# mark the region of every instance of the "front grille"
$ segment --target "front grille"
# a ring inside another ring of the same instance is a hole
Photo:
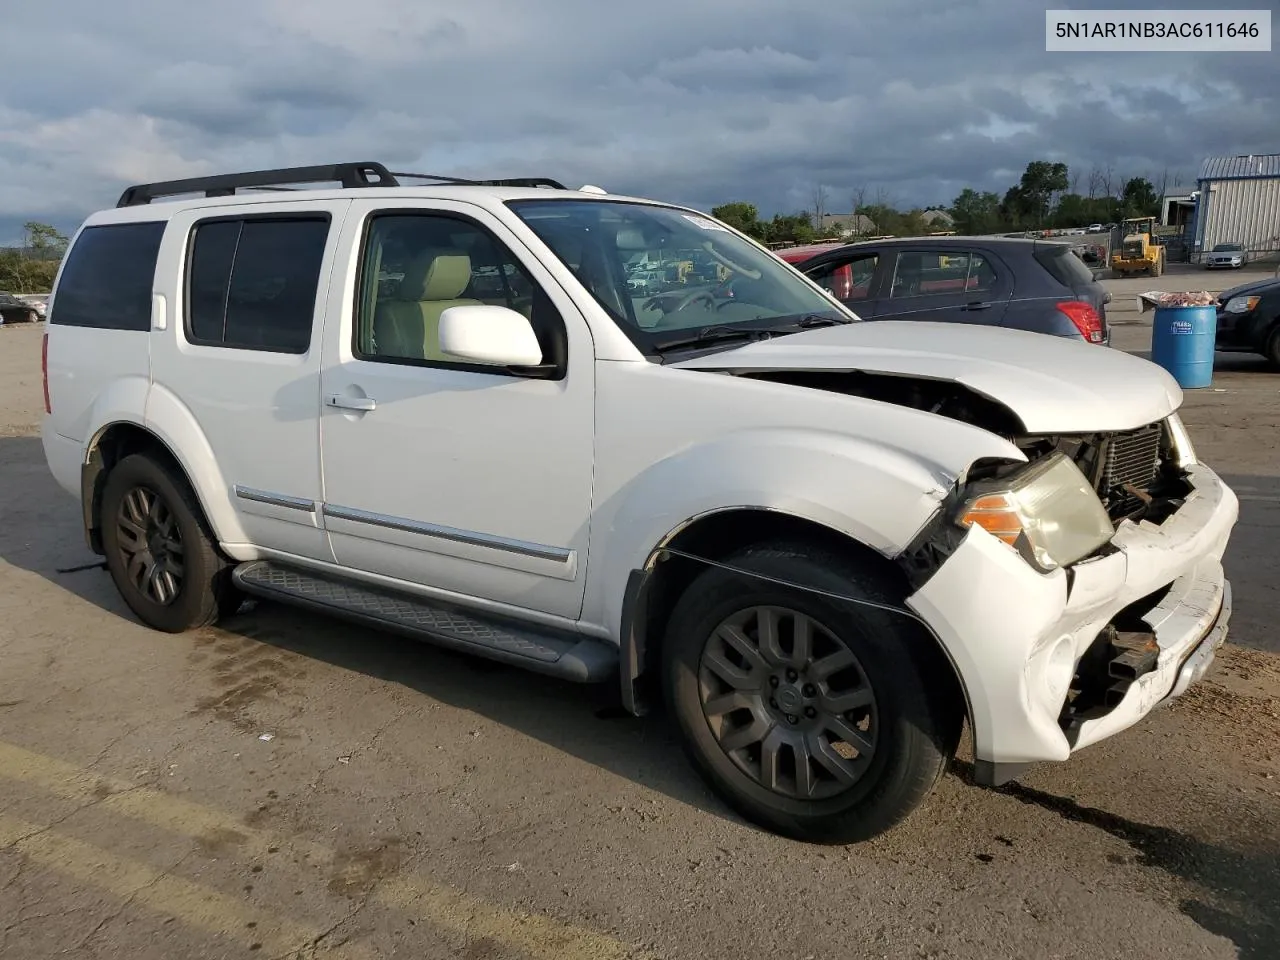
[[[1109,501],[1110,513],[1127,512],[1141,504],[1141,498],[1129,491],[1129,486],[1143,492],[1156,478],[1159,467],[1161,428],[1160,424],[1153,424],[1138,429],[1114,434],[1106,439],[1101,473],[1097,490]]]

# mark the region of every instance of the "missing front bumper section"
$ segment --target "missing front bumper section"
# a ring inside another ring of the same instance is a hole
[[[1120,611],[1098,635],[1080,659],[1059,719],[1059,724],[1073,747],[1082,724],[1107,715],[1124,700],[1133,684],[1157,668],[1160,650],[1154,631],[1143,618],[1165,598],[1170,588],[1165,587],[1144,597]]]

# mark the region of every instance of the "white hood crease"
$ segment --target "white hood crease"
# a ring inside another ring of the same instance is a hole
[[[672,364],[685,369],[736,371],[850,371],[914,377],[958,383],[1006,406],[1020,418],[1029,433],[1109,432],[1132,429],[1164,419],[1181,407],[1183,391],[1168,372],[1151,362],[1111,348],[1040,334],[978,325],[901,321],[876,321],[821,328],[778,337]]]

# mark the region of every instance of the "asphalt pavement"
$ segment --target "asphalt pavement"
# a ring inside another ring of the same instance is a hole
[[[1232,637],[1206,681],[1129,731],[997,791],[973,786],[965,753],[925,808],[893,833],[858,847],[819,848],[784,840],[746,825],[712,797],[686,764],[664,718],[619,718],[606,692],[565,685],[279,606],[249,608],[221,627],[175,637],[152,632],[134,621],[82,540],[77,503],[53,485],[40,450],[40,328],[0,327],[0,958],[405,957],[426,960],[661,958],[812,960],[862,958],[1271,960],[1280,953],[1280,642],[1275,572],[1280,566],[1280,377],[1252,358],[1224,358],[1211,389],[1188,392],[1184,416],[1201,453],[1240,492],[1243,514],[1227,559],[1237,602]],[[1134,324],[1114,330],[1116,348],[1143,352],[1150,329]]]

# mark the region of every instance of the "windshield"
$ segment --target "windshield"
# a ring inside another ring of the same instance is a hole
[[[737,329],[793,332],[817,317],[846,322],[854,317],[797,276],[775,256],[731,232],[716,221],[678,209],[628,202],[598,200],[511,200],[508,205],[547,244],[640,349],[650,353],[663,344],[713,328],[720,334]]]
[[[1213,252],[1237,252],[1243,249],[1240,244],[1230,243],[1222,243],[1215,246]]]

